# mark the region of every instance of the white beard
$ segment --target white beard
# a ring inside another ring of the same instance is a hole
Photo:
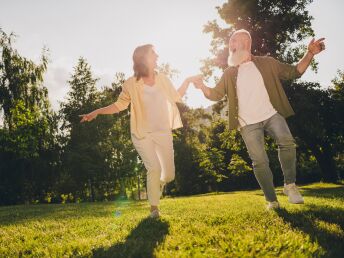
[[[242,49],[238,49],[234,52],[230,51],[228,59],[228,66],[237,66],[241,64],[249,58],[250,54],[250,52],[246,50]]]

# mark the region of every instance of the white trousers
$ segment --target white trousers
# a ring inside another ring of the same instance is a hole
[[[159,205],[161,194],[160,188],[165,184],[175,179],[175,168],[174,159],[173,138],[172,133],[169,129],[169,131],[161,131],[148,133],[146,137],[142,139],[138,139],[135,135],[132,134],[132,141],[144,164],[147,171],[147,188],[148,200],[151,206],[155,206]]]

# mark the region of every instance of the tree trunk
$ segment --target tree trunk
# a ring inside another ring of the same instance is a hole
[[[317,145],[310,145],[310,149],[311,149],[321,169],[323,177],[324,182],[336,182],[338,179],[338,175],[336,169],[335,163],[331,149],[331,147],[326,143],[321,144],[322,151]]]
[[[125,180],[124,178],[120,178],[119,180],[120,186],[120,199],[127,199],[126,188],[125,184]]]
[[[90,201],[93,202],[95,201],[94,187],[91,179],[88,180],[89,185],[90,195]]]
[[[138,200],[141,200],[141,195],[140,182],[140,175],[138,175]]]

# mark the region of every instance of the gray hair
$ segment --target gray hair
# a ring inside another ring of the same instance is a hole
[[[249,32],[250,31],[248,31],[244,29],[239,29],[241,30],[236,30],[231,36],[231,37],[237,34],[245,34],[250,40],[251,42],[252,40],[251,36]]]
[[[252,39],[250,34],[249,31],[248,31],[244,29],[239,29],[241,30],[237,30],[230,36],[233,37],[234,35],[238,35],[239,34],[247,36],[250,42],[250,49],[252,44]]]

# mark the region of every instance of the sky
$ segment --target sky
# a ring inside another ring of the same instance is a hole
[[[200,73],[201,60],[211,56],[210,50],[211,35],[203,33],[203,27],[208,21],[217,20],[221,26],[228,26],[220,19],[215,7],[220,6],[226,1],[218,0],[93,0],[0,0],[0,27],[7,33],[13,32],[18,35],[15,45],[21,55],[38,62],[43,47],[48,47],[50,61],[44,83],[48,89],[53,108],[58,109],[59,101],[63,101],[69,89],[68,81],[80,56],[84,57],[91,66],[94,75],[99,78],[97,86],[110,85],[116,72],[124,72],[128,78],[132,74],[132,52],[139,45],[150,43],[154,45],[159,56],[159,63],[169,63],[171,67],[178,70],[179,74],[173,81],[176,89],[186,77]],[[314,18],[312,25],[317,38],[325,37],[327,50],[315,58],[319,63],[319,69],[317,74],[309,70],[302,76],[302,80],[319,82],[326,87],[336,75],[338,69],[344,70],[344,64],[341,60],[344,56],[344,37],[340,27],[344,25],[344,17],[341,13],[344,8],[344,0],[316,0],[307,8]],[[187,93],[185,102],[191,107],[207,107],[213,103],[204,98],[200,91],[190,87]],[[209,86],[213,86],[211,79]]]

